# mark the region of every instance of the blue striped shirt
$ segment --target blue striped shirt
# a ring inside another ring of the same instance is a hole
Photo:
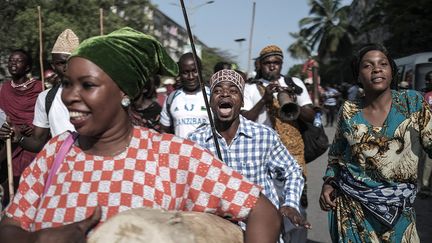
[[[301,170],[296,161],[289,153],[274,130],[264,125],[256,123],[240,116],[240,124],[236,134],[231,144],[227,144],[224,138],[218,133],[217,135],[223,159],[226,164],[239,172],[255,184],[260,185],[263,189],[263,194],[278,208],[281,206],[288,206],[299,210],[299,202],[304,183]],[[216,154],[215,144],[212,138],[212,132],[209,124],[205,124],[190,134],[189,139],[195,141],[200,145],[208,149],[214,154]],[[273,182],[273,178],[284,182],[284,190],[282,194],[283,202],[280,202]]]

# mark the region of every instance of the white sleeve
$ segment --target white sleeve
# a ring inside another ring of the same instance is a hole
[[[243,101],[244,103],[242,109],[243,110],[249,111],[250,110],[258,103],[262,96],[261,95],[257,87],[257,84],[246,84],[244,89],[243,96]]]
[[[297,85],[302,88],[302,92],[301,94],[297,96],[297,102],[299,106],[303,106],[305,105],[312,104],[312,101],[307,91],[307,89],[303,82],[299,79],[295,77],[292,77],[293,82]]]
[[[34,115],[33,124],[34,125],[38,127],[45,128],[49,128],[50,126],[47,114],[45,108],[46,97],[49,90],[45,90],[39,94],[36,102]]]
[[[177,91],[173,91],[171,94],[166,97],[162,107],[162,110],[160,116],[160,123],[164,126],[168,127],[171,126],[171,117],[168,112],[167,109],[167,100]]]

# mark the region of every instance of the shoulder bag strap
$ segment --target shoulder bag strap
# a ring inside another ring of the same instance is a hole
[[[167,112],[170,118],[171,122],[170,128],[172,133],[174,133],[174,120],[171,111],[171,106],[175,97],[176,97],[179,91],[179,88],[171,93],[170,94],[167,98],[166,107]]]
[[[57,84],[49,90],[46,96],[45,101],[45,109],[48,117],[50,109],[55,98],[56,94],[58,90],[61,85],[62,84]]]
[[[49,172],[47,180],[45,184],[44,189],[43,195],[45,195],[47,192],[52,183],[52,179],[56,174],[60,166],[66,155],[69,151],[76,138],[78,137],[78,133],[74,132],[73,132],[69,134],[69,135],[64,141],[59,150],[56,154],[55,157],[53,164]]]

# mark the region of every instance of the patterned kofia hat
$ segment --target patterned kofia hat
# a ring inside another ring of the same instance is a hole
[[[262,49],[260,53],[259,59],[261,59],[261,60],[269,56],[276,55],[274,56],[278,56],[282,58],[283,58],[283,54],[282,49],[275,45],[269,45]]]
[[[210,89],[212,93],[214,87],[219,83],[225,81],[231,82],[235,84],[243,95],[244,85],[245,87],[245,82],[243,78],[239,73],[234,70],[227,69],[223,69],[219,71],[215,73],[214,73],[210,79],[210,85],[211,85]]]
[[[66,29],[59,35],[55,43],[51,52],[51,53],[66,54],[70,54],[78,47],[79,43],[79,39],[72,30],[68,29]]]

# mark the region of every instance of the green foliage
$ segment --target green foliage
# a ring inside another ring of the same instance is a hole
[[[128,26],[141,30],[148,24],[148,19],[144,13],[144,7],[149,5],[149,0],[138,0],[128,1],[128,4],[124,4],[125,1],[117,0],[71,0],[67,1],[45,0],[36,1],[32,0],[29,1],[23,0],[0,1],[0,16],[2,16],[2,20],[0,24],[0,32],[8,34],[0,35],[0,56],[7,56],[11,49],[20,48],[29,50],[35,60],[39,60],[39,37],[38,14],[37,6],[41,7],[43,35],[43,57],[46,67],[51,49],[57,37],[64,29],[69,28],[73,30],[81,40],[100,34],[100,9],[103,9],[103,19],[104,33],[108,33],[121,27]],[[40,71],[39,62],[35,61],[34,73],[38,75]]]
[[[350,58],[353,48],[353,43],[357,30],[353,27],[349,21],[349,6],[340,6],[340,0],[309,0],[310,9],[309,16],[299,20],[300,32],[290,34],[297,40],[287,49],[294,58],[305,59],[311,54],[312,50],[317,50],[318,53],[317,60],[320,64],[319,74],[340,82],[348,78],[344,76],[343,67]]]
[[[213,73],[213,70],[216,63],[223,61],[231,63],[235,63],[231,60],[234,58],[227,53],[220,50],[216,48],[203,48],[202,53],[202,66],[203,66],[202,70],[203,80],[208,81]]]
[[[294,64],[288,71],[287,76],[292,77],[297,77],[303,80],[306,78],[305,74],[302,72],[303,64]]]
[[[327,62],[327,60],[344,54],[345,50],[341,48],[342,44],[346,46],[352,43],[353,37],[355,30],[348,21],[349,10],[349,6],[344,6],[340,7],[340,0],[311,0],[309,3],[311,7],[309,14],[310,16],[301,19],[299,23],[301,28],[300,37],[304,38],[311,49],[317,48],[318,52],[318,57],[321,62]]]
[[[375,29],[384,27],[387,32],[388,30],[389,37],[384,40],[384,44],[390,51],[394,57],[399,57],[409,55],[420,52],[432,51],[432,35],[430,30],[432,29],[432,18],[431,14],[432,6],[432,1],[428,0],[409,1],[397,0],[377,0],[375,7],[370,10],[367,19],[362,25],[364,33],[367,33]]]
[[[288,47],[288,51],[293,58],[300,59],[307,59],[311,54],[311,49],[312,49],[307,39],[308,38],[308,34],[306,29],[302,29],[299,33],[290,33],[290,34],[295,40],[295,42]]]

